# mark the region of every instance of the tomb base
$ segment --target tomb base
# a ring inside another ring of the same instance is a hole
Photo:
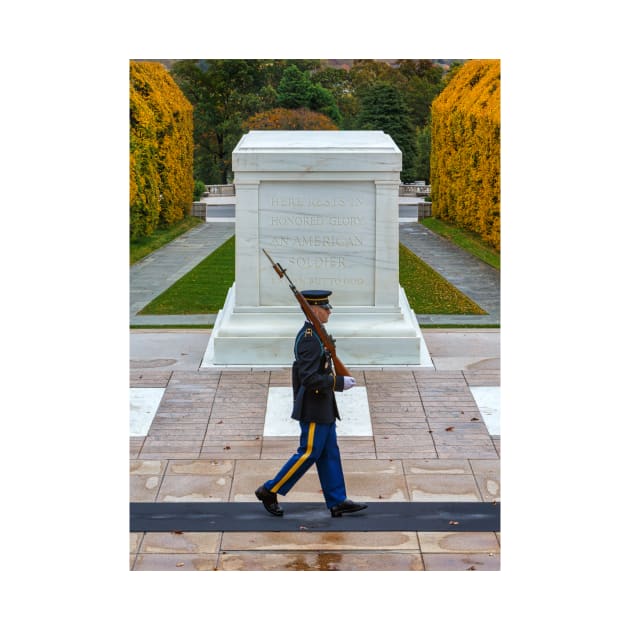
[[[399,307],[335,306],[330,320],[326,326],[327,331],[335,339],[338,356],[348,368],[421,367],[434,367],[414,313],[410,308],[403,289],[399,287]],[[224,307],[218,315],[200,368],[242,368],[289,367],[293,361],[293,346],[296,335],[305,318],[299,306],[249,307],[235,307],[235,285],[228,293]]]

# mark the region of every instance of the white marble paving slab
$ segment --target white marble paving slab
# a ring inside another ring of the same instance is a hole
[[[342,420],[337,422],[337,436],[372,436],[372,429],[366,387],[356,386],[344,392],[336,393],[337,404]],[[290,417],[293,402],[292,387],[269,387],[266,415],[263,436],[270,437],[299,436],[300,432],[299,423]]]
[[[484,386],[470,387],[471,392],[480,411],[489,433],[494,436],[500,436],[500,387]]]
[[[130,388],[130,436],[146,436],[148,432],[163,395],[165,388]]]

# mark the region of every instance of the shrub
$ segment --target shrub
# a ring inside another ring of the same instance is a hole
[[[203,181],[199,180],[195,180],[194,182],[193,199],[199,201],[206,192],[206,185]]]
[[[179,221],[189,213],[193,197],[193,168],[192,107],[166,69],[159,62],[130,62],[130,234],[132,239],[151,234],[158,225],[167,226]]]
[[[447,86],[432,104],[431,171],[432,211],[433,216],[472,231],[499,251],[500,247],[500,60],[472,60],[463,65]]]

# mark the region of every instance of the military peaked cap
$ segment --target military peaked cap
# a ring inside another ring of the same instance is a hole
[[[307,291],[302,291],[301,293],[302,295],[310,305],[323,307],[324,308],[332,308],[329,302],[329,297],[332,293],[332,291],[324,290],[309,290]]]

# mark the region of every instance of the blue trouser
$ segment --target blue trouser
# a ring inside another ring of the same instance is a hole
[[[329,508],[342,502],[347,498],[339,449],[337,444],[336,429],[335,423],[327,424],[300,422],[301,431],[300,442],[297,452],[286,463],[280,470],[274,479],[265,482],[264,486],[272,492],[285,495],[315,462],[327,507]]]

